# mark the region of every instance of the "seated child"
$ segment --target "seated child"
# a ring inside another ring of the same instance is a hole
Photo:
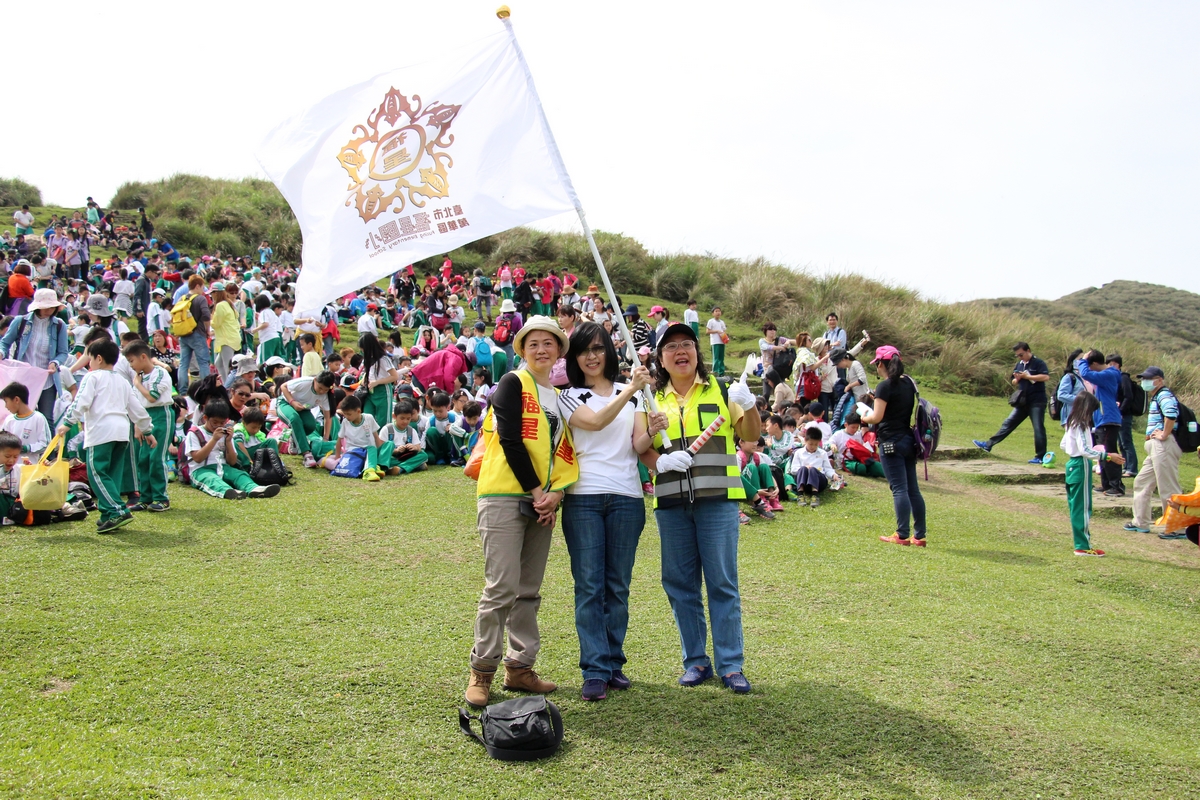
[[[860,415],[853,411],[846,416],[844,428],[834,433],[830,441],[843,458],[843,469],[854,474],[871,477],[885,477],[881,463],[875,455],[873,448],[864,442]]]
[[[275,450],[278,454],[278,440],[269,438],[263,429],[266,422],[266,414],[258,407],[249,407],[242,413],[242,420],[234,426],[234,442],[238,455],[238,468],[245,470],[249,470],[253,464],[254,456],[257,451],[264,447]]]
[[[379,465],[386,470],[388,475],[399,475],[427,469],[428,456],[424,449],[424,443],[413,422],[417,414],[416,403],[409,397],[400,397],[393,408],[392,421],[380,431],[380,438],[384,441],[379,456]]]
[[[469,455],[473,449],[479,437],[482,426],[482,405],[475,401],[469,401],[463,406],[462,413],[463,420],[461,426],[465,434],[465,440],[463,446],[463,453]]]
[[[379,455],[383,442],[379,435],[379,427],[373,415],[363,413],[362,404],[358,397],[352,394],[347,396],[339,403],[337,413],[343,418],[339,430],[338,444],[334,453],[324,459],[323,465],[332,471],[336,467],[340,457],[350,450],[360,448],[366,450],[366,459],[361,479],[365,481],[379,481],[382,475],[387,474],[387,469],[379,465]]]
[[[757,451],[762,440],[746,439],[739,439],[737,457],[747,501],[758,515],[768,519],[774,519],[774,511],[783,509],[778,499],[779,491],[770,470],[769,460]]]
[[[21,452],[34,458],[39,457],[51,440],[49,424],[42,414],[28,405],[28,390],[25,385],[14,381],[0,391],[0,396],[10,415],[4,422],[0,429],[17,437],[21,446]]]
[[[810,505],[815,509],[820,505],[819,494],[828,487],[837,475],[830,462],[828,455],[822,447],[822,433],[820,427],[814,426],[804,430],[804,447],[796,450],[791,462],[790,469],[801,492],[798,501],[803,505]]]
[[[440,391],[434,391],[429,398],[429,405],[432,411],[432,415],[423,419],[425,448],[431,464],[448,464],[461,467],[465,462],[462,453],[462,449],[465,431],[460,425],[461,417],[450,410],[451,400],[447,393]]]
[[[823,441],[829,441],[832,435],[832,429],[829,423],[825,419],[825,410],[821,402],[813,401],[808,406],[804,421],[800,426],[801,432],[805,431],[811,427],[818,427],[821,431]]]
[[[19,503],[22,442],[14,434],[7,432],[0,432],[0,519],[0,525],[41,525],[56,522],[81,520],[87,518],[87,511],[80,507],[67,503],[62,508],[52,511],[33,511],[24,509]]]
[[[263,486],[257,485],[246,472],[235,466],[238,462],[238,454],[234,441],[233,426],[229,424],[230,408],[223,400],[210,400],[203,408],[202,424],[191,428],[185,437],[185,455],[191,462],[190,480],[193,486],[211,496],[224,499],[267,498],[279,494],[280,487],[274,484]]]

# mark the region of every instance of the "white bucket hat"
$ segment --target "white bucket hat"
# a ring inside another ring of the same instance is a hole
[[[566,334],[554,319],[541,315],[534,315],[524,323],[514,338],[513,344],[515,352],[523,356],[523,347],[525,339],[530,332],[541,331],[553,334],[560,344],[560,356],[565,356],[569,346],[569,340]]]
[[[62,307],[63,305],[54,289],[45,288],[36,290],[34,297],[28,308],[29,311]]]

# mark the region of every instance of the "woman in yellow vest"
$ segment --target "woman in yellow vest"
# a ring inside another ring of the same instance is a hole
[[[485,449],[477,487],[477,524],[484,550],[485,587],[478,605],[466,700],[474,706],[486,706],[496,669],[503,660],[505,689],[549,693],[557,687],[532,671],[540,645],[537,618],[541,588],[558,507],[567,488],[578,479],[579,471],[568,426],[564,423],[549,375],[556,361],[568,351],[568,339],[552,318],[532,316],[514,337],[514,350],[525,361],[521,369],[505,374],[489,399],[489,409],[482,426]]]
[[[664,448],[661,434],[655,437],[654,447],[643,456],[643,462],[655,472],[655,516],[661,543],[662,581],[680,632],[685,672],[678,682],[684,686],[696,686],[714,676],[714,664],[726,687],[737,693],[747,693],[752,688],[743,673],[743,639],[737,569],[739,525],[737,500],[746,498],[736,460],[734,436],[757,439],[761,434],[761,423],[753,395],[743,382],[732,384],[726,393],[702,363],[696,334],[688,324],[676,323],[666,329],[657,348],[656,401],[666,416],[672,448]],[[685,451],[720,416],[725,418],[720,427],[693,457]],[[708,656],[702,581],[707,591],[713,643],[713,661]]]

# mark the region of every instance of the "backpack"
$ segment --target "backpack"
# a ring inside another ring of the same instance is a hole
[[[924,463],[925,479],[928,480],[928,460],[936,450],[939,443],[942,424],[939,408],[933,405],[921,397],[916,383],[911,376],[907,376],[916,393],[915,414],[915,420],[912,431],[915,445]]]
[[[462,708],[459,712],[460,727],[464,733],[482,744],[492,758],[505,761],[529,761],[552,756],[558,751],[563,737],[563,725],[561,715],[555,704],[538,695],[513,699],[487,706],[475,717]],[[471,726],[472,719],[480,722],[482,735],[474,733]]]
[[[1159,390],[1155,397],[1164,390],[1175,397],[1177,406],[1177,416],[1173,430],[1173,434],[1179,447],[1183,453],[1195,453],[1200,446],[1200,430],[1195,413],[1181,401],[1168,388]]]
[[[491,279],[485,276],[481,276],[478,280],[478,292],[481,294],[491,294],[493,289]]]
[[[786,381],[792,376],[796,356],[796,352],[794,348],[789,347],[784,349],[775,351],[774,358],[772,366],[778,374],[781,381]]]
[[[361,478],[365,469],[366,457],[366,448],[353,448],[342,455],[337,465],[331,473],[333,477],[352,478]]]
[[[1062,402],[1058,397],[1057,389],[1050,393],[1048,405],[1048,413],[1051,420],[1057,421],[1061,421]]]
[[[172,335],[183,337],[190,334],[196,329],[197,323],[192,311],[192,303],[195,296],[189,292],[178,302],[173,305],[171,312],[171,318],[170,322]]]
[[[179,483],[185,486],[192,485],[190,478],[190,474],[192,469],[191,464],[192,462],[190,458],[182,452],[181,447],[178,458],[179,467],[178,472]],[[198,441],[201,447],[205,445],[206,441],[199,427],[194,427]]]
[[[263,486],[275,484],[285,487],[294,481],[293,473],[285,467],[278,453],[269,446],[262,446],[255,452],[249,475],[256,484]]]
[[[804,370],[801,375],[801,393],[804,399],[811,401],[816,399],[820,396],[821,388],[821,381],[820,377],[815,370]]]
[[[1129,398],[1125,398],[1128,402],[1131,414],[1136,417],[1148,414],[1148,403],[1149,399],[1146,392],[1142,387],[1139,381],[1134,381],[1126,372],[1125,377],[1129,379],[1122,382],[1122,388],[1126,385],[1131,386]]]
[[[495,342],[500,345],[506,345],[511,337],[511,325],[512,321],[511,317],[507,318],[501,316],[497,321],[492,337]]]
[[[476,362],[477,366],[492,367],[492,352],[490,344],[484,339],[480,339],[475,346],[475,354]]]

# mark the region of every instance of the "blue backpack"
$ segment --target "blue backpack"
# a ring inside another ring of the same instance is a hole
[[[366,448],[353,448],[342,455],[331,475],[337,477],[358,479],[362,477],[365,468],[366,458]]]
[[[481,338],[475,346],[476,365],[491,368],[493,363],[491,347],[487,340]]]

